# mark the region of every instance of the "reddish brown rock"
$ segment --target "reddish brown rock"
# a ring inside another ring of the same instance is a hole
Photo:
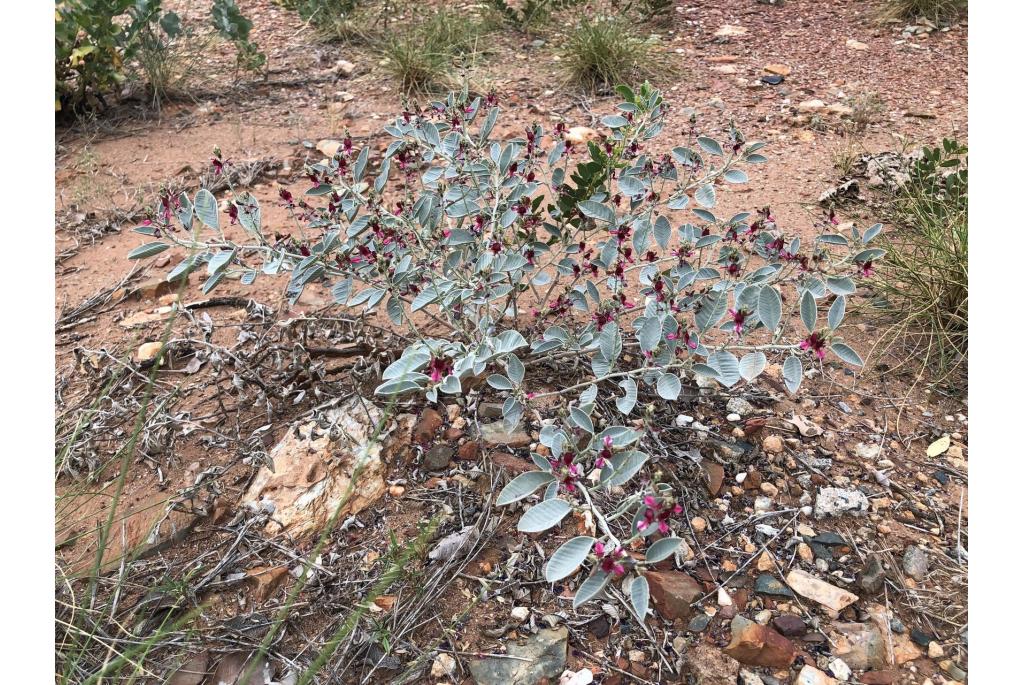
[[[695,610],[690,605],[704,594],[700,584],[687,574],[675,571],[656,572],[652,571],[645,574],[649,584],[650,594],[660,614],[667,619],[672,620],[679,618],[684,619],[689,618]]]
[[[424,443],[432,439],[443,424],[444,420],[440,413],[433,409],[427,408],[422,413],[419,419],[413,428],[412,435],[412,441],[415,443]]]
[[[532,461],[524,459],[508,453],[496,453],[491,456],[491,461],[496,465],[504,468],[513,476],[521,474],[529,471],[536,470],[536,466]]]
[[[775,669],[786,669],[793,663],[796,653],[796,647],[791,641],[766,626],[758,624],[738,615],[731,622],[732,640],[724,651],[741,663]]]
[[[783,614],[776,617],[772,620],[772,626],[783,635],[789,637],[803,635],[807,629],[805,622],[800,618],[792,614]]]
[[[457,458],[466,461],[475,461],[479,459],[480,455],[480,448],[479,443],[473,441],[469,441],[459,446],[457,453]]]
[[[860,676],[860,682],[864,685],[891,685],[896,682],[898,674],[893,671],[868,671]]]
[[[702,467],[708,479],[706,487],[710,495],[714,497],[719,493],[723,484],[725,476],[725,472],[723,466],[713,461],[705,459],[702,463]]]

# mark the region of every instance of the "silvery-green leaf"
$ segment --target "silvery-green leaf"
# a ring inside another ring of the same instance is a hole
[[[869,243],[872,240],[881,232],[882,228],[882,224],[879,223],[872,226],[864,232],[863,236],[862,241],[865,244]]]
[[[828,324],[830,328],[834,330],[839,327],[844,317],[846,308],[846,298],[843,296],[838,296],[829,309],[828,316]]]
[[[657,385],[657,391],[659,396],[672,402],[678,398],[681,391],[681,381],[677,375],[670,373],[665,373],[658,378]]]
[[[650,596],[648,582],[644,576],[638,576],[633,579],[630,588],[630,596],[633,609],[639,619],[643,621],[648,613]]]
[[[638,333],[638,337],[641,350],[647,352],[654,350],[661,341],[662,335],[662,326],[658,317],[646,317]]]
[[[194,208],[196,216],[201,220],[203,224],[213,229],[217,229],[219,225],[219,219],[217,201],[211,192],[205,188],[199,190],[196,194],[194,202]]]
[[[127,254],[127,259],[134,260],[143,259],[154,256],[164,251],[170,247],[168,244],[157,241],[144,244],[134,249]]]
[[[621,413],[628,415],[636,405],[637,399],[637,384],[632,378],[627,378],[619,383],[619,387],[623,389],[626,393],[624,397],[616,398],[616,406]]]
[[[506,360],[508,375],[512,382],[518,385],[523,381],[525,374],[525,367],[519,358],[514,354],[510,354]]]
[[[517,529],[522,532],[532,533],[546,530],[558,524],[571,511],[571,505],[563,499],[552,499],[543,501],[527,510],[518,522]]]
[[[639,440],[645,434],[641,431],[636,430],[623,426],[610,426],[602,431],[598,437],[603,442],[604,438],[609,437],[612,439],[612,446],[615,448],[623,448]]]
[[[458,376],[450,374],[444,378],[438,388],[442,392],[448,394],[461,394],[462,391],[461,382]]]
[[[708,153],[719,156],[723,156],[723,150],[720,144],[714,139],[705,136],[701,136],[697,138],[698,145]]]
[[[714,368],[706,364],[696,363],[693,367],[693,372],[697,375],[699,375],[717,380],[719,379],[718,371]]]
[[[791,355],[784,363],[783,368],[783,376],[786,386],[790,393],[795,394],[800,387],[803,377],[803,366],[799,357],[795,355]]]
[[[628,453],[617,455],[612,459],[613,469],[610,476],[605,480],[602,481],[610,487],[624,484],[630,480],[642,467],[648,459],[648,455],[642,452],[636,451],[632,451]]]
[[[549,582],[555,582],[572,574],[585,560],[596,540],[589,536],[579,536],[571,539],[558,548],[551,556],[545,566],[545,579]]]
[[[671,238],[671,226],[667,218],[663,215],[656,218],[654,225],[654,233],[656,242],[663,250],[668,248]]]
[[[774,287],[770,286],[761,288],[758,298],[757,313],[759,318],[769,331],[774,332],[781,321],[782,313],[782,301],[780,295]]]
[[[697,203],[706,208],[710,209],[715,207],[716,203],[716,193],[714,187],[710,184],[703,184],[697,188],[694,197]]]
[[[749,382],[755,379],[766,367],[767,363],[767,359],[764,353],[759,351],[755,351],[744,355],[740,361],[739,368],[740,374],[744,380]]]
[[[814,332],[817,319],[817,307],[814,297],[809,290],[805,290],[801,298],[800,305],[800,315],[802,321],[809,332]]]
[[[488,376],[487,381],[488,385],[498,390],[511,390],[515,387],[510,380],[505,376],[501,374],[492,374]]]
[[[577,407],[570,407],[570,419],[573,423],[592,435],[594,431],[593,422],[587,414]]]
[[[542,471],[529,471],[518,476],[508,483],[502,490],[496,500],[496,504],[500,506],[510,504],[525,498],[532,494],[538,488],[553,481],[554,477],[549,473]]]
[[[527,342],[520,332],[513,330],[507,330],[499,334],[495,339],[495,350],[497,354],[503,354],[527,345]]]
[[[718,380],[727,387],[731,387],[741,379],[738,359],[731,352],[724,350],[719,350],[711,354],[708,359],[708,365],[717,371]]]
[[[695,321],[699,329],[703,332],[716,325],[725,315],[728,308],[728,293],[723,291],[708,293],[701,302],[701,305],[695,316]]]
[[[673,554],[683,541],[683,538],[673,537],[666,537],[658,540],[651,544],[646,553],[645,559],[647,563],[655,563],[664,560]]]
[[[584,215],[591,218],[598,219],[610,223],[614,223],[615,219],[615,213],[613,209],[603,204],[589,200],[585,200],[578,203],[577,206]]]
[[[346,278],[332,286],[332,295],[336,303],[343,304],[347,302],[350,296],[353,280],[352,278]]]
[[[846,246],[849,244],[847,239],[843,236],[839,234],[824,234],[819,236],[817,240],[822,243]]]
[[[578,405],[585,413],[590,414],[594,403],[596,400],[598,389],[596,384],[591,384],[581,393]]]
[[[625,195],[633,197],[643,194],[645,191],[644,185],[640,179],[634,176],[623,174],[618,179],[617,184],[620,191]]]
[[[573,608],[574,610],[586,602],[599,596],[604,589],[610,578],[610,575],[599,570],[586,579],[579,587],[573,600]]]
[[[854,282],[848,277],[836,278],[838,277],[828,277],[826,280],[826,285],[829,290],[837,295],[849,295],[854,293],[856,289]]]
[[[749,179],[747,175],[744,171],[737,169],[730,169],[723,174],[723,178],[730,183],[746,183]]]
[[[375,389],[375,394],[384,395],[395,395],[410,391],[422,389],[422,386],[416,380],[402,379],[398,379],[384,382]]]
[[[852,348],[845,344],[837,342],[831,345],[831,350],[844,361],[855,366],[863,366],[863,361],[859,355]]]
[[[514,397],[510,397],[505,400],[502,407],[503,419],[503,425],[507,432],[514,429],[519,423],[523,413],[523,405]]]

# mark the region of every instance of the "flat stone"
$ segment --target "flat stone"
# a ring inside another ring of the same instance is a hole
[[[763,439],[762,447],[764,451],[770,454],[777,454],[782,453],[784,446],[782,439],[776,435],[769,435]]]
[[[444,419],[439,412],[431,408],[424,409],[412,430],[412,441],[417,444],[422,444],[431,440],[444,423]]]
[[[726,408],[728,412],[738,414],[742,417],[752,413],[756,410],[751,403],[745,399],[740,397],[732,397],[727,403]]]
[[[862,51],[866,51],[870,49],[868,45],[864,43],[851,38],[846,41],[846,47],[853,50]]]
[[[773,63],[765,66],[763,70],[767,73],[785,77],[790,75],[792,71],[791,67],[787,65],[779,63]]]
[[[796,637],[804,635],[807,629],[806,623],[800,618],[792,614],[782,614],[772,619],[772,626],[781,634],[788,637]]]
[[[898,672],[887,670],[880,670],[876,671],[867,671],[859,676],[860,682],[864,685],[891,685],[896,682],[898,676]]]
[[[817,112],[825,109],[826,105],[821,99],[812,99],[810,100],[802,101],[797,106],[797,110],[800,112]]]
[[[744,27],[736,25],[729,25],[727,24],[720,27],[714,34],[715,37],[722,38],[741,37],[747,35],[748,29]]]
[[[809,665],[805,665],[793,680],[793,685],[835,685],[837,681],[821,671]]]
[[[869,503],[865,494],[859,490],[830,487],[824,487],[819,490],[815,501],[814,512],[815,517],[820,519],[829,516],[838,516],[846,514],[857,516],[862,516],[867,514],[869,507]]]
[[[838,633],[834,641],[833,655],[842,658],[847,665],[854,669],[885,668],[891,663],[891,655],[888,649],[887,638],[877,625],[860,623],[837,623],[833,626]]]
[[[687,629],[692,632],[701,632],[706,629],[712,618],[704,614],[699,614],[693,617],[688,625]]]
[[[499,421],[497,422],[481,424],[481,437],[485,445],[492,447],[498,446],[502,446],[515,448],[526,447],[532,442],[532,438],[526,431],[521,428],[517,428],[510,432],[505,429],[503,422]]]
[[[384,479],[386,468],[381,458],[385,445],[370,439],[383,417],[380,408],[355,398],[328,412],[323,426],[314,421],[289,430],[269,454],[274,469],[263,466],[241,500],[258,509],[264,500],[273,504],[273,515],[266,525],[266,532],[272,534],[287,530],[290,535],[297,538],[321,530],[340,505],[342,518],[359,512],[377,502],[388,489]],[[358,464],[361,468],[356,488],[349,489]]]
[[[688,681],[694,685],[735,685],[740,668],[740,664],[721,650],[709,644],[699,643],[687,651],[684,658],[684,678],[688,676]]]
[[[883,586],[885,581],[886,575],[884,567],[881,561],[877,555],[870,555],[858,581],[860,587],[867,592],[871,593],[878,592]]]
[[[446,469],[449,465],[451,460],[454,455],[454,451],[449,445],[435,445],[424,454],[423,467],[429,471],[440,471]]]
[[[546,681],[556,681],[565,669],[567,655],[568,635],[568,627],[563,626],[553,629],[541,629],[522,644],[510,643],[507,648],[508,655],[521,658],[513,659],[490,657],[470,661],[469,668],[472,675],[478,685],[534,685]]]
[[[708,478],[706,485],[708,492],[712,497],[717,496],[720,491],[724,481],[725,475],[724,467],[716,462],[707,459],[703,459],[701,466]]]
[[[744,664],[779,669],[788,668],[795,659],[796,649],[793,643],[767,626],[761,625],[737,615],[731,622],[732,639],[728,646],[724,649],[725,653]]]
[[[787,576],[786,581],[790,588],[798,594],[838,612],[857,601],[857,595],[832,585],[809,574],[799,569],[794,569]]]
[[[757,578],[755,584],[755,590],[757,593],[790,598],[794,597],[793,591],[782,582],[770,574],[766,573],[762,573]]]
[[[674,571],[668,571],[660,572],[650,571],[645,574],[649,584],[650,595],[659,613],[668,620],[687,619],[694,613],[694,608],[689,605],[704,594],[702,588],[698,582],[685,573]]]
[[[926,577],[929,567],[929,560],[926,552],[916,545],[911,545],[906,548],[902,562],[903,568],[905,573],[916,581],[922,581]]]

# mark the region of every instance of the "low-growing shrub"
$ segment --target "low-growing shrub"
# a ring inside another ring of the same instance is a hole
[[[891,315],[893,324],[885,338],[918,351],[913,354],[901,353],[900,357],[946,374],[942,377],[956,379],[965,370],[968,338],[968,170],[967,147],[948,138],[938,147],[924,149],[922,157],[911,166],[909,180],[893,192],[886,204],[887,219],[900,229],[887,234],[882,241],[889,257],[877,273],[881,312]]]
[[[603,16],[582,19],[566,37],[562,50],[562,64],[570,81],[588,92],[608,91],[617,83],[635,83],[654,76],[653,39],[638,35],[630,21],[622,17]]]
[[[499,398],[506,431],[545,412],[533,471],[517,476],[497,495],[498,506],[540,497],[519,519],[518,530],[535,533],[555,527],[573,511],[592,516],[592,532],[572,538],[551,555],[544,573],[549,582],[565,578],[585,563],[593,572],[576,589],[577,606],[620,579],[640,619],[648,612],[647,567],[675,553],[680,506],[670,482],[648,466],[649,437],[672,412],[656,410],[680,398],[684,383],[716,382],[727,388],[754,381],[773,361],[781,362],[781,380],[796,393],[808,365],[838,362],[860,365],[862,360],[838,332],[857,280],[883,253],[870,245],[882,227],[842,232],[827,218],[810,241],[789,236],[768,208],[726,216],[715,215],[720,185],[747,183],[748,170],[765,161],[763,143],[748,141],[733,128],[720,140],[684,129],[685,143],[666,151],[655,147],[669,108],[658,91],[645,84],[637,91],[619,87],[624,102],[602,119],[606,133],[586,143],[575,142],[562,124],[549,131],[532,124],[517,138],[500,142],[491,138],[500,111],[496,101],[454,93],[421,111],[407,111],[384,127],[393,140],[379,161],[347,139],[334,156],[306,169],[312,184],[302,197],[282,189],[281,202],[303,222],[291,236],[264,227],[259,204],[250,193],[233,194],[224,217],[210,192],[164,197],[152,221],[136,230],[153,238],[128,256],[147,258],[178,244],[191,253],[168,277],[193,266],[206,271],[205,293],[231,277],[246,283],[288,271],[287,297],[294,302],[311,282],[328,282],[338,305],[383,313],[415,341],[382,374],[376,395],[421,397],[431,402],[475,388]],[[622,550],[645,542],[646,558],[637,561]],[[241,240],[227,238],[226,223],[237,224]]]
[[[138,67],[145,77],[156,79],[149,83],[154,93],[159,93],[175,70],[171,43],[183,36],[180,17],[173,11],[162,11],[161,0],[65,0],[55,4],[55,108],[58,112],[68,106],[77,109],[92,100],[102,104],[106,95],[121,85]],[[267,59],[249,39],[251,22],[242,15],[234,0],[211,0],[210,13],[212,24],[220,36],[234,43],[238,51],[239,67],[258,70]]]

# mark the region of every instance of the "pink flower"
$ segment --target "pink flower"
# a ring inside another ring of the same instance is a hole
[[[658,530],[661,534],[666,534],[670,531],[669,522],[671,517],[682,512],[682,507],[671,497],[659,497],[649,494],[644,497],[642,501],[645,506],[643,517],[637,524],[637,530],[642,532],[647,530],[652,525],[657,524]]]
[[[449,359],[442,357],[432,357],[428,366],[429,376],[432,383],[439,383],[442,379],[451,374],[452,370],[452,363]]]
[[[617,547],[613,550],[607,548],[603,543],[599,542],[595,544],[594,550],[599,559],[601,570],[605,573],[620,576],[625,574],[625,568],[620,560],[626,558],[627,554],[622,547]]]
[[[743,331],[743,327],[748,314],[746,311],[742,309],[729,309],[728,312],[733,320],[733,329],[737,337],[741,336]]]
[[[824,360],[826,353],[825,348],[826,342],[825,337],[816,332],[813,332],[799,344],[802,351],[813,350],[819,360]]]
[[[872,276],[874,274],[874,270],[872,264],[872,260],[867,260],[863,262],[858,262],[859,272],[862,276],[867,278]]]

